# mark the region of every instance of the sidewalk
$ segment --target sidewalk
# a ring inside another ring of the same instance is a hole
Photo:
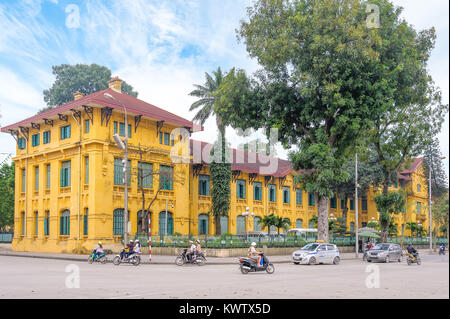
[[[35,258],[49,259],[73,261],[80,262],[87,262],[88,258],[88,255],[58,254],[54,253],[21,252],[11,251],[11,244],[0,244],[0,256]],[[152,255],[152,261],[149,263],[147,254],[142,254],[141,259],[143,264],[174,265],[176,256],[160,255]],[[210,257],[206,256],[208,265],[221,265],[238,264],[239,257],[225,257],[227,258]],[[280,256],[269,256],[270,262],[275,264],[290,263],[291,261],[291,255],[282,255]],[[356,260],[354,253],[341,253],[341,260]],[[420,255],[430,254],[428,250],[420,250]],[[108,255],[108,262],[112,262],[115,255]],[[359,259],[362,259],[362,254],[359,254]]]

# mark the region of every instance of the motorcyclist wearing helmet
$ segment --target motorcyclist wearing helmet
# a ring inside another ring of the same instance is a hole
[[[197,239],[196,241],[196,245],[195,250],[194,259],[196,259],[199,254],[200,256],[201,252],[201,245],[200,240]]]
[[[130,255],[132,254],[136,254],[140,253],[141,247],[141,245],[139,239],[137,239],[136,238],[135,243],[133,250],[130,254]]]
[[[415,261],[416,259],[417,261],[418,256],[418,252],[417,251],[412,245],[412,243],[409,243],[407,247],[407,252],[412,255],[413,255]]]
[[[98,258],[104,251],[103,250],[102,242],[100,241],[99,241],[97,246],[94,249],[95,254],[94,256],[94,260]]]
[[[189,261],[193,259],[196,250],[196,246],[194,244],[192,240],[190,240],[189,243],[189,251],[186,256]]]
[[[257,263],[256,267],[262,267],[260,266],[261,260],[261,256],[263,253],[256,250],[256,243],[254,242],[252,242],[250,247],[248,251],[248,256],[253,259],[257,259]]]
[[[121,259],[123,260],[129,256],[130,252],[132,252],[134,247],[134,245],[133,240],[130,240],[127,246],[120,254]]]

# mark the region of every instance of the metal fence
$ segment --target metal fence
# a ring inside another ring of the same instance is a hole
[[[10,243],[12,242],[13,234],[14,233],[0,233],[0,243]]]
[[[206,236],[204,235],[178,236],[152,236],[152,247],[188,247],[190,240],[200,240],[203,248],[248,248],[253,241],[260,247],[264,246],[271,247],[302,247],[306,244],[316,242],[317,239],[316,234],[310,234],[308,235],[287,235],[254,236],[236,235]],[[387,240],[391,243],[406,244],[411,242],[415,245],[424,245],[430,243],[428,238],[395,237]],[[341,246],[355,246],[355,236],[345,236],[337,237],[335,236],[330,238],[329,242]],[[136,235],[132,239],[138,239],[143,247],[148,247],[148,237],[143,235]],[[436,242],[439,243],[443,242],[447,244],[447,238],[438,238]]]

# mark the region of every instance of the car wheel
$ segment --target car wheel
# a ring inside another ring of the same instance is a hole
[[[309,260],[309,265],[315,265],[316,264],[316,260],[315,257],[311,257]]]
[[[294,262],[294,264],[299,265],[297,264],[301,264],[298,262]]]
[[[387,257],[386,255],[385,262],[385,263],[389,263],[390,261],[389,254]]]
[[[336,265],[338,265],[340,262],[340,257],[336,256],[333,260],[333,264]]]

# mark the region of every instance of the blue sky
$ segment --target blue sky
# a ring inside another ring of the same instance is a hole
[[[85,0],[24,0],[20,1],[0,0],[0,126],[6,126],[31,115],[44,106],[42,91],[50,87],[54,80],[50,66],[65,63],[95,63],[109,67],[113,73],[130,83],[139,93],[139,98],[189,119],[194,116],[188,110],[194,99],[187,94],[193,89],[192,83],[202,84],[204,80],[204,72],[211,72],[219,66],[224,70],[234,67],[244,68],[251,73],[257,69],[257,63],[250,59],[243,44],[237,41],[235,30],[246,13],[245,8],[251,4],[251,0],[172,0],[168,1],[146,0]],[[404,6],[403,16],[418,29],[435,27],[438,35],[437,44],[429,64],[430,71],[436,83],[443,91],[444,102],[448,104],[449,70],[449,2],[444,0],[395,0],[394,4]],[[194,134],[194,138],[212,142],[215,136],[215,119],[210,119],[205,126],[205,132]],[[0,153],[15,153],[14,139],[6,134],[0,134]],[[442,151],[447,158],[445,162],[447,171],[449,154],[448,137],[448,116],[440,137]],[[285,157],[287,153],[278,148],[279,157]]]

